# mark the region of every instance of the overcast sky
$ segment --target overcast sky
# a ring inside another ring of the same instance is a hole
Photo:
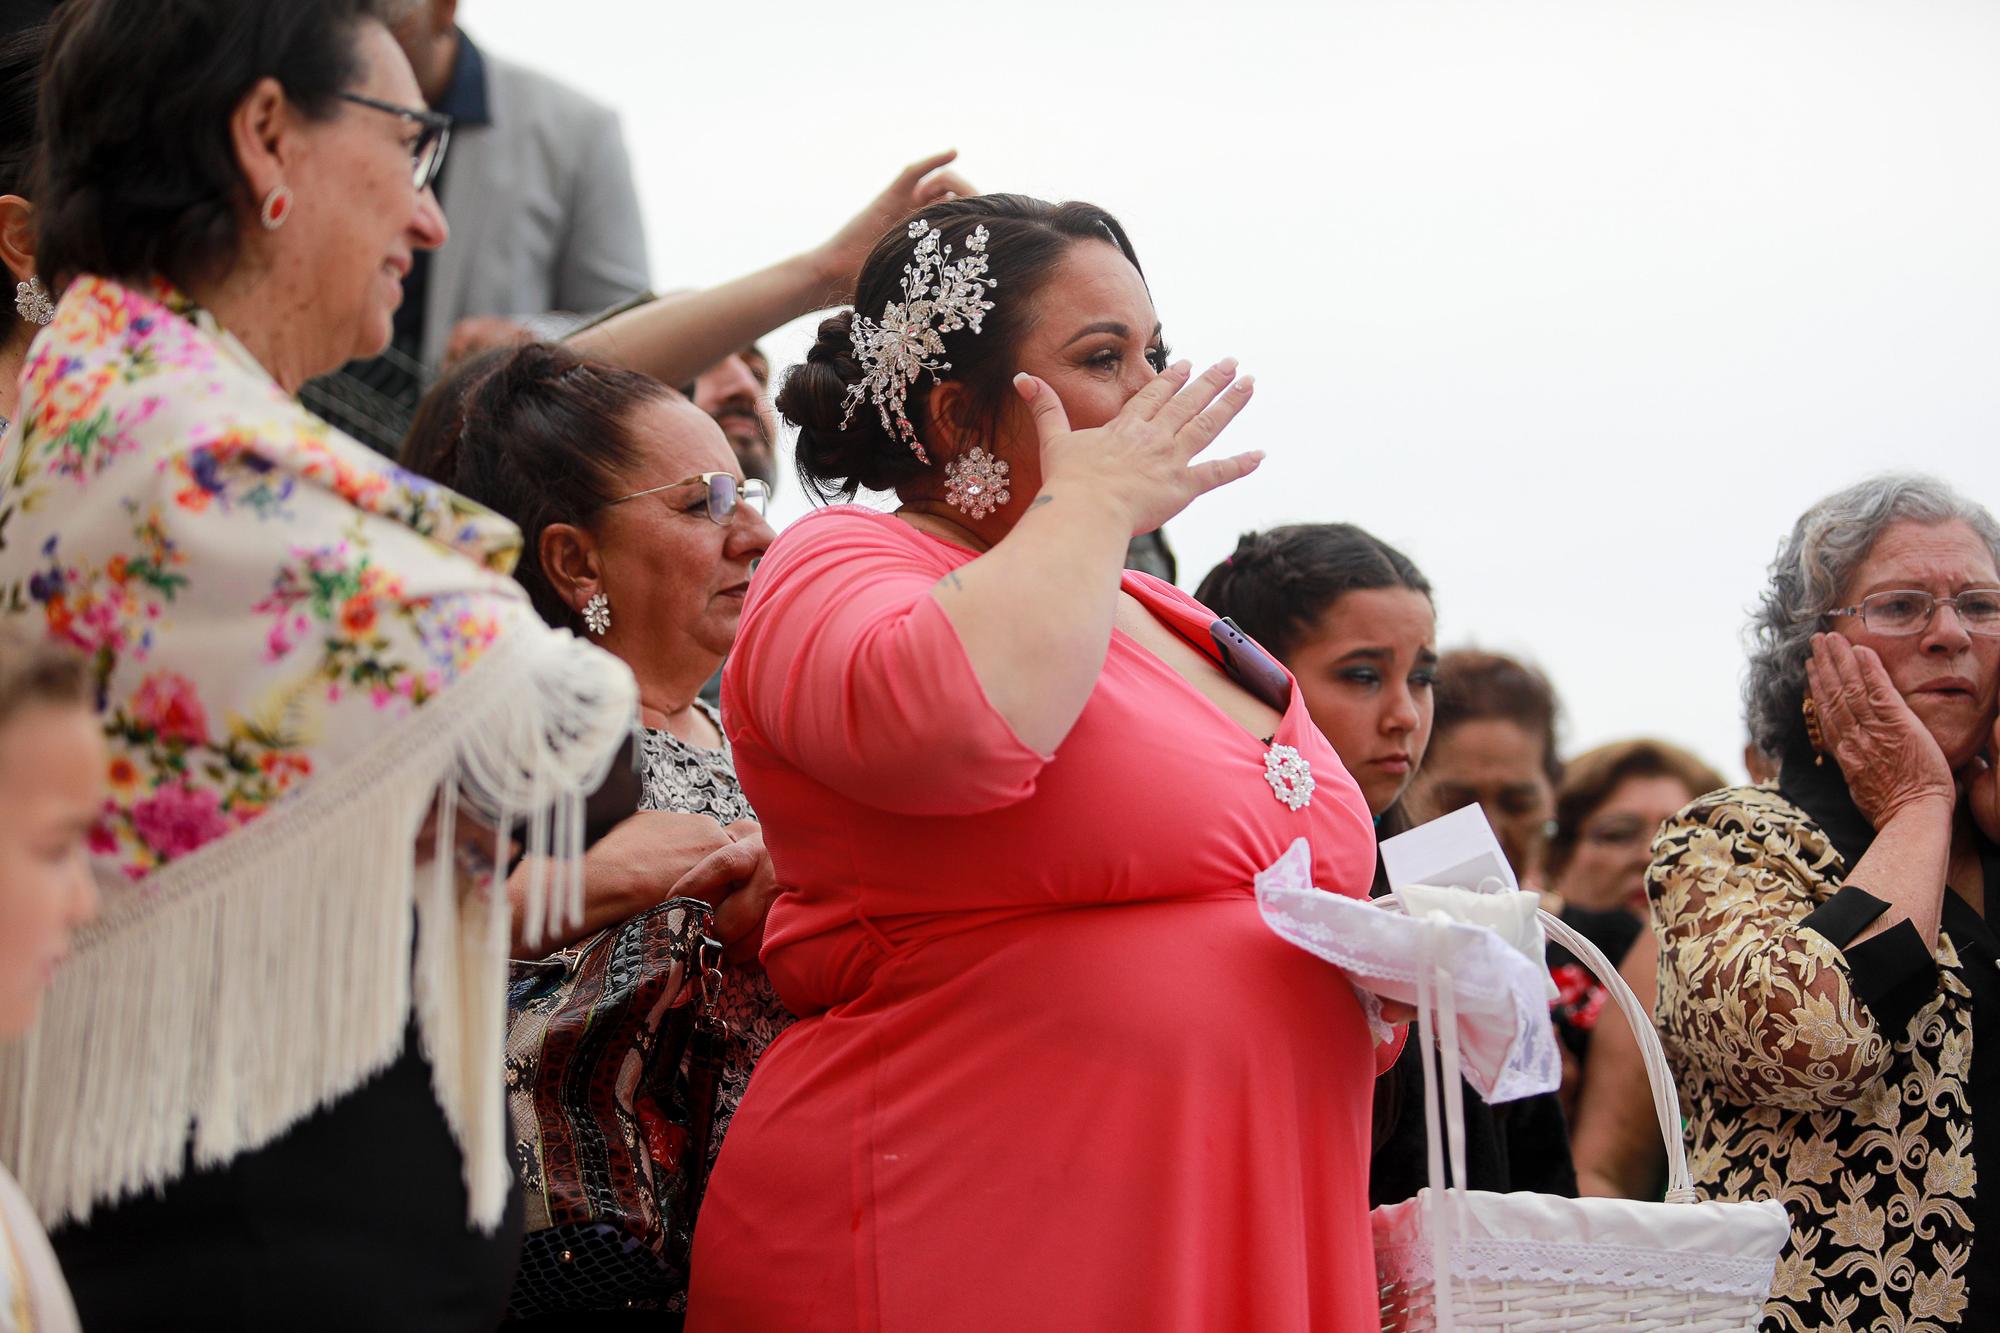
[[[1092,0],[878,4],[463,0],[461,21],[483,45],[579,84],[622,111],[661,287],[704,286],[819,240],[911,158],[950,145],[980,187],[1094,201],[1118,214],[1135,240],[1175,353],[1198,361],[1236,354],[1260,387],[1224,444],[1270,452],[1258,474],[1195,505],[1168,528],[1188,589],[1251,528],[1292,521],[1355,521],[1404,549],[1436,584],[1442,642],[1521,652],[1549,671],[1565,702],[1567,751],[1636,733],[1667,736],[1740,773],[1742,626],[1780,537],[1813,498],[1890,466],[1932,470],[1990,504],[2000,502],[2000,5],[1809,0],[1437,0],[1199,5]],[[811,320],[766,340],[780,368],[803,354]],[[777,517],[802,512],[796,480],[786,478]]]

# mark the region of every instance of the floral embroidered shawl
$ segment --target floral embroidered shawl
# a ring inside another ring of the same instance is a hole
[[[104,903],[53,986],[42,1018],[19,1050],[0,1052],[0,1154],[51,1224],[178,1175],[261,1145],[392,1061],[414,1010],[443,1108],[463,1147],[474,1221],[496,1224],[508,1190],[501,1091],[507,898],[458,856],[419,853],[419,831],[432,816],[430,845],[451,850],[461,800],[496,828],[527,820],[527,848],[571,859],[557,894],[530,887],[532,922],[575,909],[583,800],[634,723],[635,689],[626,668],[592,646],[544,626],[509,573],[520,546],[518,530],[486,509],[400,469],[307,414],[214,319],[162,282],[143,289],[87,276],[72,283],[30,353],[14,428],[0,452],[0,611],[89,656],[110,753],[108,796],[90,842]]]

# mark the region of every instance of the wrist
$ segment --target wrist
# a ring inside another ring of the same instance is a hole
[[[1059,475],[1045,479],[1042,489],[1030,502],[1024,518],[1043,515],[1114,535],[1121,548],[1131,539],[1134,522],[1132,511],[1100,485],[1087,484],[1080,478],[1066,478]]]
[[[1933,823],[1948,827],[1955,817],[1956,795],[1950,791],[1923,791],[1908,796],[1886,807],[1874,821],[1878,832],[1888,827],[1892,822]]]
[[[788,288],[797,293],[797,312],[801,315],[848,302],[855,274],[843,271],[830,246],[824,244],[809,249],[781,263],[788,271]]]

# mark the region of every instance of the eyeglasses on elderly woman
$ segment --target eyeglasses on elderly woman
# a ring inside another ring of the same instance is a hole
[[[690,491],[691,503],[684,507],[686,513],[705,508],[707,517],[716,524],[726,526],[734,520],[740,506],[746,506],[759,516],[766,515],[770,496],[768,483],[757,479],[741,480],[732,473],[716,471],[704,473],[669,484],[637,491],[610,501],[614,505],[642,497],[701,485],[703,489],[698,494]]]
[[[1889,637],[1912,636],[1926,631],[1940,606],[1952,607],[1965,631],[1979,636],[2000,636],[2000,588],[1978,588],[1962,591],[1954,597],[1939,598],[1920,590],[1888,590],[1871,594],[1856,605],[1829,610],[1826,617],[1859,616],[1869,632]]]
[[[419,193],[434,183],[442,167],[453,121],[450,115],[425,109],[411,108],[353,92],[342,92],[337,95],[346,101],[399,117],[418,126],[420,131],[411,144],[414,186]]]

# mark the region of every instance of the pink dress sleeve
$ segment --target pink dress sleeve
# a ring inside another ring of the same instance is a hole
[[[940,558],[921,535],[881,516],[835,509],[811,517],[790,527],[763,559],[724,674],[725,711],[733,744],[759,744],[814,780],[881,810],[908,815],[964,816],[1002,808],[1029,798],[1048,757],[1026,745],[989,701],[931,587],[957,562]]]

